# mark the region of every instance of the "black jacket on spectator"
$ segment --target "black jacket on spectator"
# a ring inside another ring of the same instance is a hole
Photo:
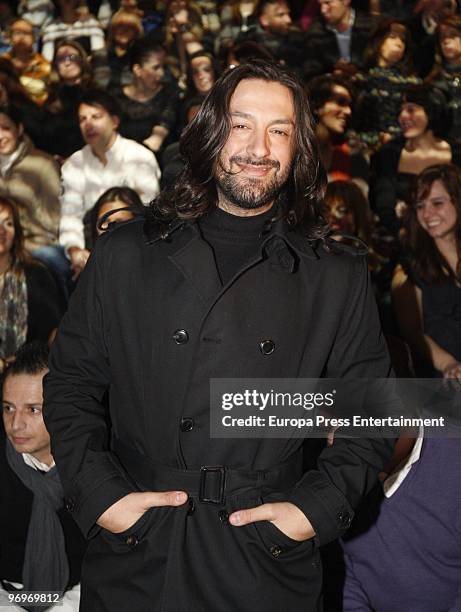
[[[27,323],[28,327],[26,341],[39,340],[46,342],[48,341],[51,333],[58,325],[64,310],[61,296],[55,281],[48,269],[40,263],[36,262],[25,267],[28,304],[28,319]]]
[[[317,18],[306,32],[305,60],[303,67],[304,78],[309,79],[322,74],[332,72],[335,65],[340,58],[340,51],[334,31],[328,28],[322,18]],[[367,14],[357,11],[354,24],[352,28],[351,43],[351,63],[356,65],[362,68],[364,51],[368,41],[370,32],[376,23],[376,19]]]
[[[305,57],[305,33],[294,28],[285,34],[279,34],[264,30],[259,24],[257,27],[246,32],[242,32],[238,37],[236,41],[236,45],[248,41],[253,41],[265,47],[275,59],[295,72],[302,76],[302,67]]]
[[[22,583],[22,572],[27,534],[32,510],[33,494],[21,481],[11,469],[6,459],[5,442],[5,435],[2,428],[0,436],[0,579]],[[80,582],[81,565],[86,543],[73,519],[64,506],[57,512],[64,532],[70,573],[68,588]]]
[[[406,23],[411,35],[413,46],[413,53],[412,53],[415,71],[421,78],[425,78],[431,70],[434,64],[436,49],[436,34],[429,34],[423,26],[421,15],[417,15],[407,21]]]

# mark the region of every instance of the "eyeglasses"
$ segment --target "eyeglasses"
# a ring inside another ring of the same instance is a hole
[[[67,54],[65,55],[57,56],[56,59],[56,63],[60,64],[69,62],[80,63],[82,62],[82,59],[80,55],[76,54]]]

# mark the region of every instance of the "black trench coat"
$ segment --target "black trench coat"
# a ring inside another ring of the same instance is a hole
[[[83,274],[52,349],[50,372],[45,381],[45,418],[70,510],[85,535],[91,538],[82,576],[82,611],[225,612],[286,609],[290,612],[320,610],[321,568],[317,547],[342,535],[350,524],[354,508],[373,483],[392,450],[389,440],[339,440],[321,453],[317,469],[296,476],[290,487],[267,492],[257,488],[217,505],[201,503],[174,508],[151,509],[126,533],[115,535],[94,525],[98,517],[114,502],[139,487],[168,490],[156,481],[142,483],[118,457],[110,443],[115,438],[147,459],[165,466],[198,470],[202,465],[220,465],[247,470],[266,470],[293,457],[303,441],[290,439],[211,439],[209,433],[209,378],[214,377],[388,377],[390,366],[363,257],[314,250],[304,238],[279,221],[264,241],[259,255],[222,287],[210,247],[203,241],[195,224],[181,224],[167,241],[144,235],[142,222],[133,222],[101,238]],[[316,529],[316,538],[302,543],[293,541],[266,521],[237,529],[226,523],[224,512],[273,500],[289,500],[301,508]],[[270,338],[276,349],[270,354],[261,353],[260,343]],[[109,408],[104,400],[108,389]]]

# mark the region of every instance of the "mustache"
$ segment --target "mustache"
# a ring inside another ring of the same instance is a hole
[[[278,171],[280,168],[280,162],[268,158],[266,159],[260,159],[256,160],[246,157],[236,155],[230,157],[229,160],[230,162],[234,162],[239,164],[248,165],[269,167],[276,168]]]

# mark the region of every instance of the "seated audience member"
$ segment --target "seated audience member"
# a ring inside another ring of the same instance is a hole
[[[446,116],[443,96],[422,85],[409,88],[404,92],[398,120],[402,135],[386,144],[371,158],[372,178],[370,182],[370,202],[373,210],[378,214],[382,225],[388,233],[396,238],[400,227],[401,207],[410,203],[412,189],[419,173],[427,167],[437,164],[457,163],[461,161],[459,145],[448,142],[441,137],[446,127]]]
[[[89,253],[85,247],[83,225],[84,214],[92,207],[99,196],[110,187],[122,184],[135,189],[145,203],[150,202],[159,190],[160,171],[154,154],[145,147],[119,135],[120,111],[117,100],[104,91],[98,90],[91,90],[82,96],[78,109],[78,115],[83,138],[87,144],[68,159],[62,167],[62,181],[60,242],[65,248],[69,256],[74,275],[78,276],[86,263]]]
[[[42,30],[46,25],[52,21],[54,14],[55,6],[52,0],[19,0],[18,13],[21,18],[26,20],[31,23],[36,31]]]
[[[295,72],[302,72],[301,68],[305,57],[304,42],[305,36],[300,29],[293,25],[290,12],[290,7],[286,0],[259,0],[256,13],[257,19],[257,27],[248,32],[241,33],[236,40],[236,44],[249,40],[264,46],[278,62],[282,63]]]
[[[351,64],[360,68],[363,64],[363,55],[371,30],[376,23],[375,18],[365,12],[355,11],[351,6],[350,0],[319,0],[321,16],[316,18],[306,33],[305,60],[303,70],[306,80],[318,75],[333,72],[338,65]]]
[[[133,76],[130,69],[129,54],[129,50],[132,44],[143,36],[144,32],[141,18],[137,14],[123,10],[118,10],[112,17],[109,27],[108,38],[108,63],[109,71],[108,88],[113,89],[122,87],[128,84],[132,81]]]
[[[221,54],[225,54],[227,49],[234,44],[239,35],[247,32],[256,27],[257,21],[255,13],[257,5],[257,1],[253,0],[225,0],[222,5],[220,17],[221,23],[221,31],[217,34],[215,42],[215,52]]]
[[[28,94],[33,101],[40,105],[46,101],[48,94],[47,90],[51,68],[51,64],[39,53],[35,49],[35,38],[33,25],[24,19],[17,19],[11,25],[10,31],[11,51],[2,57],[10,60],[17,72],[21,83]]]
[[[20,108],[9,106],[0,106],[0,194],[14,199],[17,203],[26,249],[34,256],[53,268],[56,274],[60,274],[66,261],[58,246],[60,211],[59,195],[60,191],[60,175],[58,166],[51,156],[35,148],[29,137],[24,131],[23,114]]]
[[[134,219],[136,217],[144,215],[146,208],[143,204],[138,194],[132,189],[128,187],[112,187],[103,193],[98,199],[93,207],[85,216],[85,236],[86,246],[90,251],[94,246],[98,237],[102,234],[111,229],[114,225]]]
[[[64,493],[51,452],[50,439],[42,417],[43,394],[42,389],[42,379],[47,372],[48,348],[45,343],[33,342],[22,346],[17,353],[16,359],[7,369],[4,375],[2,395],[3,421],[6,437],[0,437],[0,470],[1,476],[0,509],[0,577],[3,586],[0,590],[3,602],[8,592],[35,591],[64,592],[63,604],[52,608],[66,612],[79,612],[81,563],[85,549],[85,541],[74,521],[64,506]],[[24,610],[18,605],[11,605],[8,610]]]
[[[17,208],[12,200],[0,196],[0,374],[3,370],[7,362],[13,359],[19,347],[26,341],[37,340],[47,341],[57,326],[62,314],[62,300],[55,282],[47,268],[30,256],[24,247],[22,231]]]
[[[4,106],[11,105],[22,109],[24,118],[24,124],[26,132],[31,138],[35,144],[40,140],[42,125],[42,112],[38,105],[32,101],[22,85],[12,63],[3,57],[0,57],[0,105]]]
[[[386,264],[386,260],[376,247],[373,233],[374,227],[373,216],[368,201],[360,187],[352,181],[339,180],[328,183],[324,200],[325,210],[324,214],[332,231],[331,237],[336,240],[350,242],[352,237],[356,237],[368,247],[367,259],[373,285],[380,309],[380,314],[387,316],[390,309],[385,305],[389,303],[390,280],[392,271]]]
[[[177,79],[179,87],[184,90],[186,88],[188,57],[195,52],[203,49],[203,34],[202,17],[201,12],[197,4],[188,0],[168,0],[165,17],[165,24],[163,37],[168,59],[168,63],[175,78]]]
[[[436,61],[430,74],[427,78],[427,82],[441,91],[442,91],[446,99],[450,120],[449,129],[447,135],[452,140],[461,138],[461,90],[460,86],[461,80],[461,16],[457,15],[449,18],[442,21],[438,28]]]
[[[343,77],[326,75],[311,80],[308,85],[310,105],[316,122],[315,130],[319,145],[321,158],[328,173],[329,180],[355,180],[365,192],[367,191],[368,177],[368,164],[362,153],[353,146],[347,139],[346,132],[351,119],[353,99],[351,86]]]
[[[183,127],[190,121],[186,116],[190,111],[191,107],[196,106],[201,104],[219,76],[221,71],[218,61],[207,51],[203,50],[190,55],[188,69],[186,94],[181,102],[179,116],[176,125],[176,136],[178,136]]]
[[[133,77],[132,83],[125,86],[116,94],[121,107],[120,133],[124,136],[144,144],[155,153],[160,149],[168,136],[175,128],[178,116],[179,98],[179,91],[176,85],[164,81],[166,53],[164,49],[155,42],[144,38],[134,42],[129,50],[130,62],[130,67]]]
[[[81,96],[92,84],[92,69],[86,53],[78,42],[65,40],[57,44],[53,61],[53,69],[50,79],[49,97],[44,107],[44,113],[43,126],[38,146],[50,153],[66,158],[82,147],[84,143],[82,138],[77,115],[78,102]]]
[[[105,51],[105,36],[101,25],[96,18],[80,8],[80,0],[57,0],[57,5],[60,16],[45,27],[42,34],[42,54],[48,61],[52,61],[55,55],[55,47],[58,42],[65,39],[73,39],[80,43],[88,54],[92,56]]]
[[[10,48],[9,30],[12,22],[17,18],[17,0],[0,0],[0,54],[8,52]]]
[[[413,55],[416,71],[419,76],[424,78],[428,75],[432,68],[434,63],[436,52],[436,34],[438,26],[444,19],[455,15],[458,11],[457,0],[421,0],[415,5],[414,14],[406,23],[411,33],[413,44]]]
[[[363,142],[371,148],[375,148],[400,134],[400,128],[398,122],[398,115],[401,107],[403,91],[411,86],[422,82],[414,73],[412,67],[411,49],[408,30],[403,23],[392,20],[383,20],[377,27],[371,35],[365,54],[366,72],[357,75],[357,86],[360,90],[357,107],[357,129]]]
[[[397,319],[403,336],[413,352],[417,373],[461,379],[461,262],[459,256],[461,241],[461,170],[453,165],[440,165],[427,168],[417,177],[413,201],[407,212],[407,238],[408,260],[402,267],[398,267],[394,275],[392,296]]]
[[[461,523],[460,518],[461,482],[461,440],[457,438],[418,438],[405,462],[364,500],[343,543],[346,570],[342,611],[347,612],[456,612],[461,609]]]

